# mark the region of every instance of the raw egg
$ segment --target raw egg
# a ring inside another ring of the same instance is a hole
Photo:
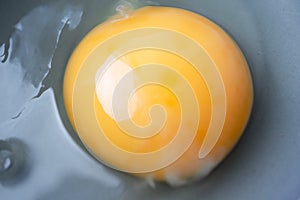
[[[153,7],[149,6],[134,11],[123,17],[113,17],[96,27],[84,37],[71,56],[66,69],[64,81],[64,97],[66,109],[70,121],[81,140],[91,154],[103,163],[112,168],[151,180],[164,181],[172,185],[182,185],[191,180],[200,179],[206,176],[221,162],[234,146],[240,137],[247,123],[251,110],[253,98],[252,82],[247,63],[242,53],[234,41],[217,25],[205,17],[186,10],[168,7]]]

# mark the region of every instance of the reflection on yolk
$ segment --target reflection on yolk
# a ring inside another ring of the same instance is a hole
[[[106,113],[113,119],[117,121],[121,121],[126,119],[119,118],[115,118],[114,114],[113,113],[112,104],[114,96],[114,89],[122,78],[123,77],[129,72],[133,69],[124,62],[120,60],[118,60],[112,64],[109,68],[100,68],[98,75],[96,78],[96,92],[98,99]],[[132,82],[131,84],[127,84],[128,88],[128,90],[133,90],[134,88],[134,83]]]
[[[218,26],[204,17],[185,10],[167,7],[145,7],[135,11],[127,18],[115,21],[108,21],[94,28],[81,42],[72,55],[67,66],[64,83],[64,96],[67,113],[72,124],[84,144],[93,156],[112,168],[139,176],[160,181],[165,181],[173,185],[181,185],[190,180],[201,178],[205,176],[221,162],[237,142],[245,127],[250,114],[253,98],[253,92],[251,76],[246,62],[240,50],[230,37]]]

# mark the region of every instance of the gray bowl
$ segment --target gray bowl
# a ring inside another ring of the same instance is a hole
[[[300,194],[300,82],[298,78],[300,74],[300,1],[296,0],[253,1],[239,0],[204,0],[200,1],[194,0],[187,1],[173,0],[153,0],[151,4],[181,7],[201,14],[209,18],[221,26],[231,35],[241,48],[248,62],[254,80],[255,96],[253,110],[247,129],[238,144],[228,157],[204,180],[184,187],[172,188],[164,184],[157,184],[154,189],[142,180],[107,168],[92,158],[84,149],[70,125],[65,113],[62,96],[62,84],[65,66],[72,51],[85,34],[96,25],[104,21],[112,12],[116,1],[92,0],[87,2],[73,1],[58,1],[30,0],[18,1],[0,1],[1,24],[0,35],[1,50],[7,50],[8,56],[1,56],[3,62],[0,66],[0,90],[0,130],[1,149],[14,148],[13,154],[10,154],[7,166],[11,173],[0,180],[0,198],[13,200],[52,199],[87,199],[91,200],[106,199],[171,199],[244,200],[257,199],[300,200]],[[40,41],[32,40],[32,44],[24,42],[24,38],[29,40],[34,37]],[[37,21],[26,21],[26,16],[34,17]],[[23,69],[19,72],[9,65],[11,64]],[[30,49],[27,53],[17,49]],[[46,59],[35,59],[34,55],[39,56]],[[65,15],[69,17],[67,21],[62,20]],[[21,154],[23,162],[18,161]],[[24,27],[14,26],[21,23]],[[60,24],[53,23],[60,19]],[[15,75],[19,73],[23,76]]]

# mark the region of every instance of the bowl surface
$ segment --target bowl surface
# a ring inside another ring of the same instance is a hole
[[[43,35],[48,38],[43,40],[43,45],[36,47],[54,53],[53,58],[36,64],[40,68],[34,68],[34,56],[45,56],[38,50],[32,50],[31,59],[9,57],[5,62],[0,64],[0,136],[0,140],[17,139],[27,147],[27,157],[28,165],[22,174],[14,177],[15,181],[6,182],[0,180],[0,197],[4,199],[22,199],[26,200],[37,199],[108,199],[205,199],[212,200],[253,199],[298,200],[300,196],[300,175],[299,171],[300,161],[300,92],[299,88],[300,62],[300,16],[300,0],[251,1],[241,0],[229,0],[225,3],[221,0],[186,1],[174,0],[153,0],[152,2],[164,6],[174,6],[190,10],[206,16],[226,30],[238,44],[247,59],[252,75],[255,89],[253,111],[247,129],[236,147],[214,172],[203,181],[189,186],[175,189],[162,184],[152,188],[143,181],[104,167],[82,150],[80,143],[67,119],[62,98],[62,84],[65,66],[72,51],[86,33],[113,13],[112,7],[116,5],[117,1],[93,0],[87,2],[75,1],[27,1],[0,1],[1,18],[0,23],[0,50],[10,49],[11,56],[18,53],[16,49],[23,43],[7,45],[9,38],[18,36],[26,30],[26,26],[13,28],[22,19],[23,24],[31,24],[25,21],[34,13],[40,17],[40,24],[32,23],[32,31],[29,35]],[[35,28],[46,24],[49,28],[53,26],[57,37],[52,37],[51,32]],[[19,63],[23,66],[21,70],[9,67],[7,63]],[[55,26],[46,18],[51,15],[59,23]],[[23,73],[23,77],[6,76],[15,73]],[[49,71],[48,64],[52,65]],[[56,8],[55,12],[49,10]]]

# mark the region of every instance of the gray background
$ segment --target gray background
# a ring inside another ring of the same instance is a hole
[[[70,126],[65,114],[61,93],[64,67],[72,50],[84,35],[93,27],[104,20],[107,15],[111,12],[110,8],[116,1],[99,1],[93,0],[80,4],[84,5],[84,14],[81,23],[72,33],[64,30],[53,60],[53,66],[43,83],[46,84],[39,101],[33,106],[30,114],[24,119],[6,129],[1,128],[0,139],[6,139],[12,137],[18,138],[28,146],[28,155],[29,165],[25,175],[13,185],[4,184],[0,185],[0,199],[75,199],[162,199],[247,200],[258,199],[265,200],[269,199],[280,200],[299,200],[300,196],[300,88],[300,63],[300,1],[296,0],[225,0],[191,0],[187,1],[177,0],[169,0],[153,1],[161,4],[185,8],[199,13],[211,19],[224,28],[237,42],[245,55],[250,66],[254,81],[255,93],[255,98],[253,110],[249,124],[243,136],[233,151],[210,176],[203,181],[192,185],[180,188],[171,188],[161,183],[155,188],[148,187],[143,181],[106,168],[93,159],[80,148],[80,143]],[[17,23],[19,19],[33,8],[47,2],[40,0],[32,1],[0,1],[1,26],[0,31],[0,45],[7,42],[13,30],[13,25]]]

